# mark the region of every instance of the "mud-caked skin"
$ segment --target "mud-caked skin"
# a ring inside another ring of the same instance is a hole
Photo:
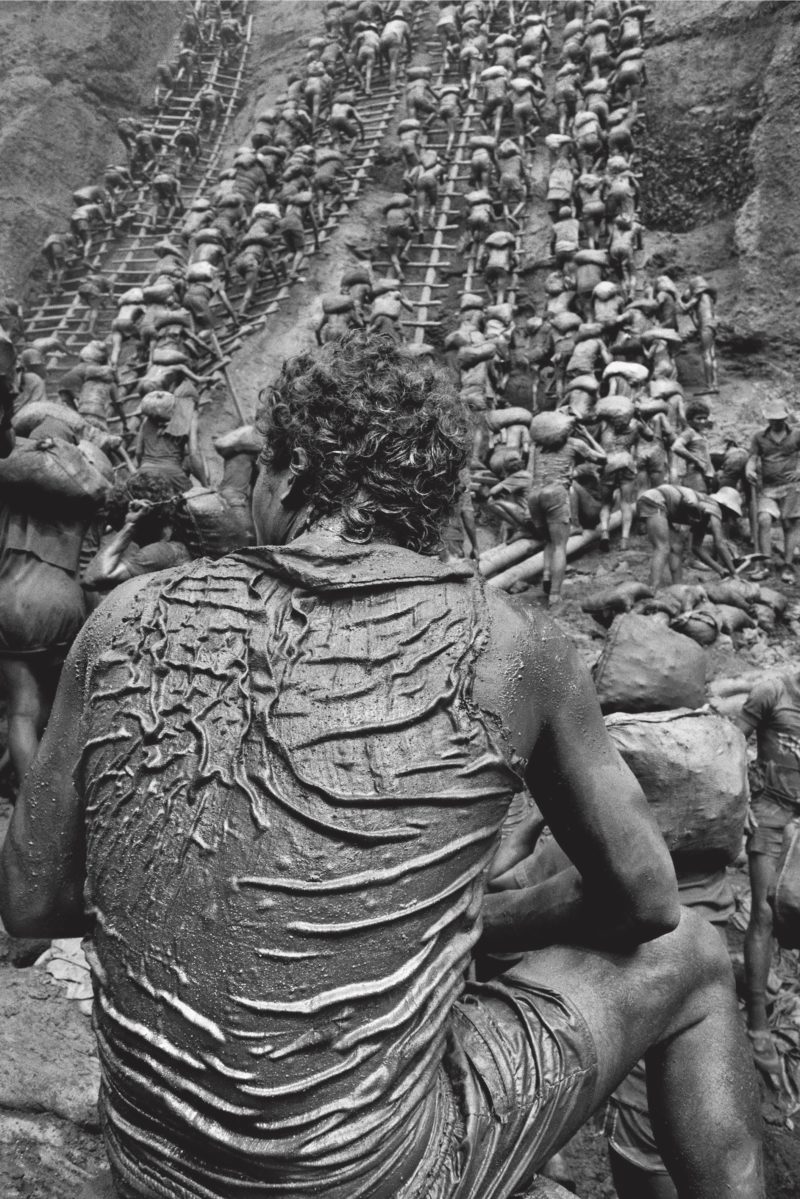
[[[18,802],[0,862],[0,914],[11,935],[92,935],[96,1025],[102,1074],[101,1113],[113,1172],[123,1199],[246,1199],[324,1194],[329,1199],[509,1199],[645,1055],[655,1136],[681,1196],[692,1199],[762,1199],[758,1115],[726,953],[706,925],[680,913],[669,855],[640,789],[608,738],[589,677],[556,627],[482,586],[465,563],[444,563],[409,546],[430,549],[457,497],[470,431],[456,415],[455,396],[432,366],[409,362],[391,340],[352,335],[286,365],[262,418],[266,445],[252,501],[258,547],[124,584],[86,624],[65,667],[52,719]],[[508,882],[530,849],[525,822],[504,829],[505,817],[524,782],[573,865],[533,888]],[[464,983],[471,957],[516,952],[515,966],[481,964],[481,983]]]
[[[87,655],[82,730],[85,745],[76,776],[87,814],[87,899],[95,915],[96,1024],[104,1076],[102,1107],[111,1157],[122,1175],[155,1172],[175,1183],[201,1187],[210,1171],[234,1172],[276,1194],[291,1184],[352,1196],[366,1171],[375,1182],[391,1168],[398,1183],[425,1149],[433,1118],[448,1018],[476,939],[484,879],[505,810],[521,779],[469,697],[472,663],[482,641],[470,572],[388,547],[333,559],[304,537],[290,546],[190,568],[129,595],[110,645]],[[224,1194],[248,1193],[231,1179]]]

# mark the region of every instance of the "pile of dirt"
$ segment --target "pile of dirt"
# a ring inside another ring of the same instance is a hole
[[[152,101],[155,63],[165,56],[180,23],[183,6],[150,0],[84,0],[79,4],[40,4],[22,0],[0,4],[0,159],[3,163],[0,197],[0,289],[24,298],[41,273],[37,255],[49,231],[66,228],[71,208],[71,191],[100,180],[106,164],[125,160],[115,129],[118,118]]]

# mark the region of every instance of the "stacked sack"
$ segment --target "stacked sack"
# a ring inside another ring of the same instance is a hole
[[[593,673],[595,685],[611,739],[641,785],[673,856],[679,856],[684,864],[696,859],[719,868],[733,862],[740,851],[749,796],[745,737],[726,718],[704,707],[706,687],[705,654],[691,638],[639,612],[626,612],[614,618],[602,653]]]

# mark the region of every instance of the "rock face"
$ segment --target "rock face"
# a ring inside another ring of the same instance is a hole
[[[653,6],[654,23],[647,52],[648,104],[643,147],[643,209],[646,226],[656,232],[650,243],[667,268],[711,274],[719,286],[720,348],[734,358],[750,359],[768,349],[770,359],[791,366],[800,349],[795,310],[800,293],[796,264],[796,231],[800,217],[800,83],[795,65],[800,51],[800,6],[764,0],[756,3],[721,0],[674,0]]]
[[[71,192],[76,188],[100,180],[106,164],[125,158],[114,128],[121,115],[151,101],[156,62],[167,55],[185,7],[180,2],[83,0],[80,4],[6,0],[0,7],[0,162],[0,289],[21,295],[48,231],[66,227],[71,209]]]

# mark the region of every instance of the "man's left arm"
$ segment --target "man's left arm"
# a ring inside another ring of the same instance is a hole
[[[51,716],[37,755],[18,797],[0,858],[0,917],[11,936],[38,937],[61,937],[83,935],[91,925],[84,912],[85,845],[83,812],[73,781],[73,772],[81,751],[81,722],[86,664],[82,637],[78,638],[65,664]]]
[[[528,765],[527,783],[546,820],[573,866],[543,883],[515,891],[489,892],[484,898],[483,948],[505,951],[529,950],[556,943],[576,943],[614,950],[625,949],[674,929],[679,915],[677,888],[669,854],[640,786],[609,738],[590,678],[570,646],[560,638],[545,636],[530,673],[542,722]]]

